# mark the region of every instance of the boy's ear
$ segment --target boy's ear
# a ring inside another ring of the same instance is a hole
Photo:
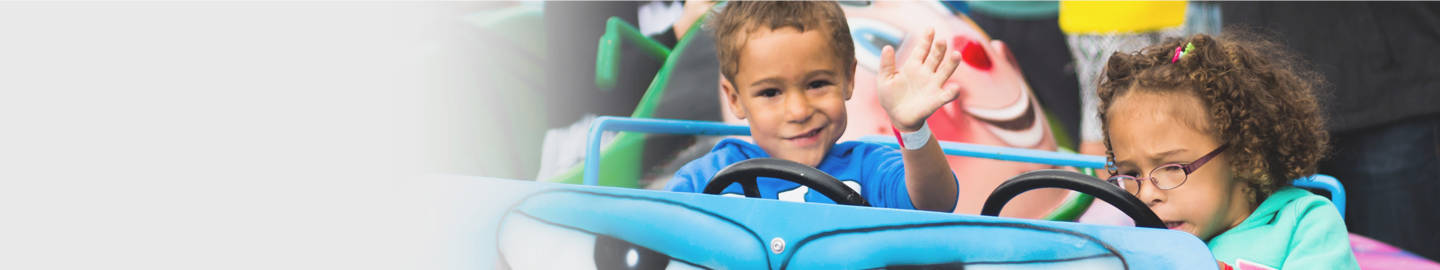
[[[745,111],[742,104],[740,103],[738,91],[734,87],[730,80],[723,75],[720,75],[720,87],[725,100],[730,110],[735,117],[742,120],[746,119]]]
[[[858,60],[852,60],[852,65],[847,70],[847,81],[845,86],[844,97],[846,101],[850,100],[853,94],[855,82],[855,75],[857,70],[858,64]]]

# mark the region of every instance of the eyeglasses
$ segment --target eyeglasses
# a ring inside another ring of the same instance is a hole
[[[1176,163],[1166,164],[1155,168],[1144,178],[1138,178],[1134,176],[1117,174],[1114,166],[1110,166],[1110,171],[1113,176],[1105,181],[1118,186],[1133,194],[1138,195],[1141,187],[1142,180],[1148,180],[1159,189],[1166,190],[1174,189],[1185,183],[1189,175],[1228,148],[1228,144],[1221,146],[1191,163],[1183,165]]]

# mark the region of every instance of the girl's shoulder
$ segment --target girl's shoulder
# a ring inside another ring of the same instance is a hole
[[[1236,227],[1211,240],[1210,246],[1217,259],[1232,264],[1239,259],[1279,268],[1310,269],[1330,268],[1339,269],[1354,269],[1358,267],[1349,246],[1348,235],[1343,219],[1329,199],[1296,187],[1285,187],[1272,194],[1246,220]]]
[[[1328,198],[1315,194],[1307,190],[1291,186],[1279,189],[1265,200],[1256,210],[1256,214],[1275,212],[1276,218],[1294,220],[1299,225],[1307,225],[1302,223],[1327,222],[1331,221],[1338,222],[1338,225],[1343,226],[1343,221],[1338,210]]]

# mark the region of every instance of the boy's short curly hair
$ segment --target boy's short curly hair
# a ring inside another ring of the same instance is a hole
[[[854,45],[843,10],[837,1],[729,1],[721,11],[711,14],[707,26],[713,28],[717,47],[717,54],[724,79],[733,80],[739,70],[740,55],[744,48],[748,35],[762,27],[767,27],[772,30],[787,27],[792,27],[801,32],[810,31],[822,31],[829,39],[834,56],[842,60],[843,68],[848,68],[856,62]],[[847,76],[854,75],[847,72]]]
[[[1208,113],[1209,124],[1204,131],[1217,137],[1220,142],[1229,144],[1230,164],[1236,171],[1236,177],[1249,185],[1251,204],[1261,201],[1280,188],[1290,185],[1290,180],[1314,174],[1318,162],[1328,151],[1328,140],[1315,91],[1323,81],[1319,73],[1301,66],[1303,62],[1276,44],[1244,31],[1228,29],[1219,37],[1199,34],[1184,38],[1173,38],[1133,53],[1114,53],[1107,62],[1097,90],[1100,101],[1099,110],[1107,155],[1112,161],[1114,157],[1109,137],[1110,120],[1105,115],[1116,99],[1132,91],[1188,94],[1199,98]],[[1170,63],[1176,47],[1191,44],[1195,47],[1175,63]]]

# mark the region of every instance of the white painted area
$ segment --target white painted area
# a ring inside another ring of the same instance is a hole
[[[635,249],[631,249],[627,251],[626,256],[626,260],[627,266],[631,267],[631,268],[635,267],[638,263],[638,253]]]
[[[515,270],[535,270],[558,269],[581,270],[596,269],[594,256],[596,241],[596,235],[543,223],[522,215],[510,215],[501,226],[499,242],[500,250],[511,268]],[[632,249],[626,260],[633,265],[636,255]]]
[[[596,244],[596,236],[588,233],[551,225],[521,215],[510,215],[500,227],[500,249],[511,268],[515,270],[543,270],[554,269],[579,270],[596,269],[594,254],[594,248]],[[701,269],[672,259],[665,269],[672,270]],[[631,249],[625,255],[625,262],[633,268],[638,262],[638,251]]]
[[[975,107],[964,107],[966,113],[981,119],[993,121],[1007,121],[1022,117],[1027,110],[1033,111],[1036,116],[1030,127],[1017,131],[1006,130],[992,125],[985,125],[986,129],[994,134],[1008,145],[1015,147],[1032,147],[1041,142],[1046,130],[1043,126],[1046,121],[1043,113],[1038,106],[1029,106],[1032,102],[1029,85],[1021,84],[1020,97],[1016,102],[1001,109],[991,109]]]

